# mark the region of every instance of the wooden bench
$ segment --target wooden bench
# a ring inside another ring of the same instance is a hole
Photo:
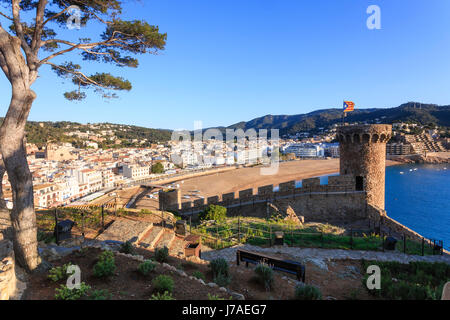
[[[277,258],[262,254],[239,249],[238,249],[236,253],[236,262],[238,266],[241,261],[246,263],[247,268],[249,263],[256,264],[260,263],[264,263],[270,266],[274,270],[297,275],[298,282],[299,281],[305,282],[305,266],[300,263],[296,261],[288,260],[282,260]]]

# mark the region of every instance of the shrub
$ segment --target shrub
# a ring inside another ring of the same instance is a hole
[[[69,274],[67,274],[67,270],[71,263],[68,263],[68,264],[50,269],[48,277],[49,279],[55,282],[66,279],[73,273]]]
[[[106,277],[113,275],[116,268],[115,263],[114,255],[112,251],[103,251],[99,256],[99,261],[95,264],[94,269],[94,276],[99,278]]]
[[[139,265],[138,270],[139,272],[145,276],[147,276],[150,272],[154,270],[156,266],[155,265],[151,260],[147,260],[145,261]]]
[[[149,300],[175,300],[172,296],[172,294],[167,291],[166,291],[162,294],[159,293],[153,294]]]
[[[162,262],[166,262],[168,258],[169,254],[169,249],[165,246],[162,248],[156,248],[154,252],[154,254],[155,260],[162,263]]]
[[[322,295],[320,291],[317,287],[310,285],[306,285],[300,284],[302,285],[297,285],[295,288],[295,298],[298,300],[320,300],[322,299]]]
[[[218,285],[221,287],[225,287],[230,284],[231,280],[231,276],[229,275],[227,275],[220,273],[218,275],[214,277],[213,281]]]
[[[155,278],[152,282],[155,291],[158,292],[163,293],[167,291],[168,293],[172,293],[174,285],[174,281],[173,281],[172,277],[165,275],[159,275],[159,276]]]
[[[135,250],[131,242],[129,241],[124,242],[126,243],[121,244],[120,250],[118,250],[122,253],[126,254],[130,254],[134,255],[135,254]]]
[[[107,290],[105,289],[103,290],[95,290],[90,294],[89,298],[92,300],[109,300],[112,298],[112,294]]]
[[[211,295],[209,292],[208,294],[208,300],[225,300],[225,298],[222,298],[217,295]]]
[[[264,285],[267,290],[269,290],[272,288],[274,280],[273,274],[273,270],[267,264],[263,263],[259,263],[254,270],[256,275],[259,282]]]
[[[204,281],[205,281],[206,277],[205,276],[202,272],[198,271],[196,271],[192,273],[193,277],[198,278],[196,279],[200,279]]]
[[[204,211],[202,211],[198,216],[201,221],[206,220],[214,220],[218,222],[223,221],[226,219],[227,208],[217,205],[210,204]]]
[[[65,285],[61,285],[59,289],[58,287],[55,291],[55,299],[60,300],[77,300],[86,296],[91,287],[87,285],[83,282],[82,282],[79,289],[70,289]]]
[[[220,274],[224,275],[225,276],[229,276],[229,265],[227,261],[223,258],[212,259],[209,265],[214,277],[216,277]]]

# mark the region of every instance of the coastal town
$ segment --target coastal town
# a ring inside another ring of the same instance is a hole
[[[65,131],[66,136],[80,138],[84,147],[78,148],[69,143],[57,143],[49,141],[40,148],[35,144],[27,143],[28,160],[33,179],[35,207],[39,209],[69,205],[88,203],[118,188],[137,186],[142,183],[155,183],[175,177],[182,181],[184,175],[194,172],[203,172],[213,169],[242,166],[251,166],[263,162],[279,147],[279,161],[290,161],[304,159],[326,159],[339,157],[339,146],[336,140],[336,126],[326,129],[320,128],[314,133],[306,131],[290,136],[281,137],[276,146],[273,140],[258,140],[254,143],[246,141],[241,149],[236,150],[235,146],[213,139],[202,141],[200,147],[195,146],[193,142],[183,142],[169,141],[157,143],[150,143],[148,147],[133,147],[125,148],[120,146],[121,141],[112,129],[99,130],[100,125],[90,124],[83,126],[84,130]],[[393,136],[386,146],[388,158],[399,160],[399,156],[403,156],[403,162],[410,156],[431,154],[435,152],[445,152],[450,145],[450,138],[445,137],[445,129],[437,126],[423,126],[413,123],[393,123]],[[2,181],[5,200],[8,207],[12,208],[11,188],[6,174]],[[97,145],[107,139],[112,140],[117,144],[117,148],[103,149]],[[140,140],[134,139],[126,142],[139,146],[150,142],[145,138]],[[157,195],[152,195],[156,201]]]

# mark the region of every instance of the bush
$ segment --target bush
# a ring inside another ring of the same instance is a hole
[[[93,272],[95,277],[100,277],[98,278],[107,277],[113,275],[116,268],[115,263],[114,255],[112,251],[103,251],[99,256],[99,261],[95,264]]]
[[[208,294],[208,300],[225,300],[225,298],[222,298],[217,295],[211,295],[209,292]]]
[[[138,270],[139,272],[145,276],[147,276],[150,272],[154,270],[156,266],[151,260],[147,260],[145,261],[139,265]]]
[[[126,241],[126,242],[122,244],[119,251],[122,253],[126,254],[130,254],[134,255],[135,254],[135,250],[131,242],[130,241]]]
[[[206,279],[205,275],[201,272],[200,271],[197,271],[193,272],[192,276],[198,279],[202,279],[201,280],[205,281]]]
[[[226,218],[227,208],[217,205],[210,204],[205,210],[200,213],[198,217],[201,221],[206,220],[214,220],[218,222],[220,222],[226,220]]]
[[[168,293],[172,293],[174,285],[174,283],[173,279],[169,276],[165,275],[159,275],[159,276],[155,278],[152,282],[155,291],[161,293],[163,293],[167,291]]]
[[[322,295],[320,291],[317,287],[311,285],[307,285],[302,284],[295,286],[295,298],[298,300],[320,300],[322,299]]]
[[[112,297],[112,295],[108,290],[104,289],[105,290],[95,290],[90,294],[89,298],[92,300],[110,300]]]
[[[267,290],[269,290],[272,288],[274,280],[273,274],[273,270],[267,264],[263,263],[259,263],[254,270],[256,275],[259,282],[264,285]]]
[[[405,264],[394,262],[362,261],[362,268],[366,270],[369,265],[378,265],[381,270],[381,290],[373,289],[374,290],[367,289],[369,293],[375,296],[387,299],[394,300],[440,300],[444,284],[450,280],[450,266],[444,263],[412,262]],[[364,275],[363,284],[366,284],[369,275]]]
[[[214,277],[213,281],[218,285],[221,287],[225,287],[229,285],[231,281],[231,276],[229,275],[227,275],[220,273],[218,275]]]
[[[227,261],[223,258],[216,258],[218,259],[214,259],[210,262],[209,266],[213,274],[213,277],[217,277],[220,273],[221,274],[225,276],[229,276],[229,265]]]
[[[157,294],[153,294],[149,300],[175,300],[172,296],[172,294],[166,291],[162,294],[161,294],[158,292]]]
[[[165,246],[162,248],[156,248],[154,252],[154,256],[156,261],[161,262],[159,263],[165,262],[167,261],[169,254],[169,249]]]
[[[49,279],[55,282],[66,279],[72,274],[67,274],[67,270],[71,263],[68,263],[68,264],[50,269],[48,277]]]
[[[61,285],[60,288],[56,288],[55,293],[55,299],[58,300],[77,300],[81,298],[86,297],[89,290],[90,290],[90,286],[87,285],[83,282],[82,282],[79,289],[70,289],[65,285]]]

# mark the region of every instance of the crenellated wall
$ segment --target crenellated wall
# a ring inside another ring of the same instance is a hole
[[[330,176],[327,184],[321,186],[319,178],[311,178],[302,180],[302,187],[296,188],[296,182],[294,180],[278,184],[278,190],[274,192],[274,185],[267,185],[259,187],[255,189],[247,189],[211,197],[181,203],[180,208],[180,213],[185,214],[192,214],[194,218],[210,204],[216,204],[226,207],[229,216],[234,216],[238,215],[245,216],[267,217],[268,212],[267,206],[269,202],[275,204],[292,206],[297,215],[303,216],[307,220],[322,221],[345,220],[360,219],[366,217],[365,191],[355,191],[355,179],[353,176],[346,175],[342,176]]]

